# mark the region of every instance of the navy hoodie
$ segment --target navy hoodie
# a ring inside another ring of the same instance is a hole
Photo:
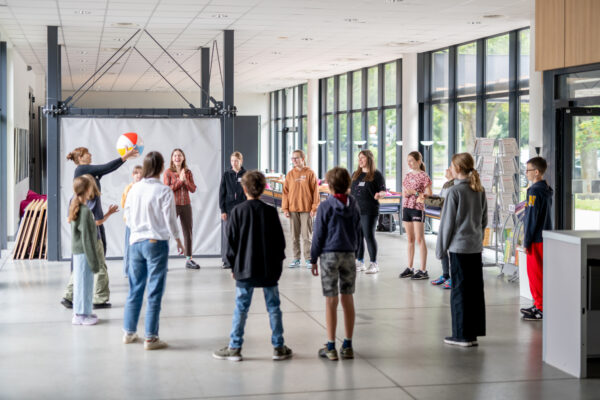
[[[355,252],[358,247],[361,227],[360,224],[360,212],[355,197],[349,196],[345,205],[331,194],[327,199],[319,205],[314,225],[311,252],[311,263],[316,264],[319,257],[322,253],[329,252]]]
[[[542,230],[552,230],[552,224],[551,214],[553,190],[544,179],[532,185],[527,191],[527,207],[525,212],[524,237],[524,247],[529,249],[532,243],[543,243]]]

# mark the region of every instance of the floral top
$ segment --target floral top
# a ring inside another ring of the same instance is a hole
[[[178,206],[191,204],[189,193],[194,193],[196,190],[196,186],[194,182],[192,172],[186,168],[186,182],[181,181],[178,174],[170,169],[167,169],[164,174],[164,184],[168,186],[173,190],[175,199],[175,204]]]
[[[426,188],[432,184],[431,180],[427,173],[423,171],[417,172],[409,172],[405,177],[403,181],[403,188],[407,189],[416,190],[420,194],[424,193]],[[403,208],[415,209],[418,210],[424,210],[425,208],[424,203],[418,203],[417,200],[418,196],[415,194],[411,195],[403,196],[403,200],[402,204]]]

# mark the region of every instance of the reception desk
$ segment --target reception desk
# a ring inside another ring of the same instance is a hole
[[[600,356],[600,231],[543,231],[544,247],[544,270],[543,285],[544,305],[543,334],[543,361],[567,373],[579,378],[584,378],[592,375],[597,377],[597,369]]]

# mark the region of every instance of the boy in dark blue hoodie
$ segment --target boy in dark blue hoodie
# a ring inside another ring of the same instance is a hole
[[[539,321],[543,320],[543,245],[542,230],[552,230],[551,214],[553,190],[544,179],[544,174],[547,168],[547,161],[541,157],[534,157],[527,162],[526,177],[533,183],[527,191],[527,204],[524,228],[524,246],[527,252],[527,270],[530,288],[535,304],[529,308],[520,309],[524,320]]]
[[[347,194],[351,184],[351,177],[345,168],[335,167],[327,172],[326,178],[331,196],[319,205],[314,227],[311,251],[312,274],[318,277],[317,261],[320,257],[321,275],[323,293],[326,298],[326,319],[328,342],[318,353],[320,357],[337,360],[338,354],[335,348],[335,338],[337,319],[338,291],[341,295],[341,301],[344,314],[345,330],[346,335],[340,353],[342,359],[353,358],[352,339],[355,317],[353,295],[355,288],[356,272],[354,256],[359,243],[361,229],[360,220],[360,213],[356,200],[351,196]]]

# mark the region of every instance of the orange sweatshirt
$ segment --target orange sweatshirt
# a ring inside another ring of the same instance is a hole
[[[307,166],[300,170],[294,167],[286,176],[283,188],[282,199],[282,211],[295,212],[308,212],[312,211],[316,212],[319,204],[319,195],[315,173]]]

